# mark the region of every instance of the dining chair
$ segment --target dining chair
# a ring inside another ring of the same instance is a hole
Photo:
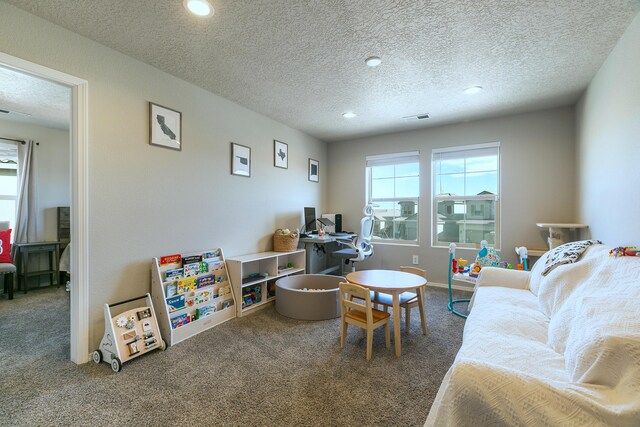
[[[419,302],[417,293],[408,291],[399,295],[400,308],[404,308],[405,314],[405,332],[408,334],[410,330],[410,314],[411,308],[418,306]],[[372,303],[380,305],[384,307],[384,311],[387,312],[390,307],[393,307],[393,300],[392,295],[380,292],[372,292]],[[401,266],[400,271],[418,275],[426,279],[426,271],[417,267]],[[426,320],[421,312],[421,320],[423,335],[427,335],[427,331]]]
[[[8,292],[8,299],[13,299],[14,295],[14,290],[17,277],[17,273],[15,265],[12,263],[0,263],[0,273],[3,278],[3,292]],[[5,231],[9,229],[9,221],[0,221],[0,231]]]
[[[390,317],[389,313],[373,309],[369,290],[361,286],[349,283],[341,282],[339,285],[340,290],[341,310],[341,324],[340,347],[344,349],[344,345],[346,338],[348,324],[356,326],[366,331],[366,360],[371,360],[373,341],[373,331],[379,327],[385,325],[385,330],[386,348],[390,349]],[[364,301],[364,303],[352,300],[356,298]]]

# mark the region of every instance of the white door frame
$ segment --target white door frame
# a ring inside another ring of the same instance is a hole
[[[89,338],[88,253],[89,249],[88,240],[88,81],[0,52],[0,65],[26,73],[67,86],[72,89],[71,104],[71,124],[70,128],[71,150],[71,250],[70,262],[72,284],[71,288],[70,351],[71,360],[78,364],[87,363],[90,359]]]

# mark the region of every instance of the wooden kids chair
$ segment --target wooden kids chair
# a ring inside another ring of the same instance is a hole
[[[388,313],[379,310],[373,309],[369,290],[359,285],[348,283],[340,283],[341,317],[341,324],[340,347],[344,349],[344,344],[346,337],[348,324],[354,325],[365,330],[367,334],[366,341],[367,346],[366,353],[366,359],[370,360],[372,354],[373,336],[373,331],[384,324],[385,328],[386,348],[390,349],[390,317]],[[353,301],[353,297],[363,300],[364,303]]]
[[[411,308],[419,306],[419,300],[417,294],[414,292],[404,292],[399,295],[399,299],[400,307],[405,309],[405,332],[408,334],[410,330],[410,312]],[[392,296],[388,294],[379,292],[372,293],[372,300],[373,304],[378,304],[383,306],[386,313],[390,307],[391,309],[393,305]],[[400,266],[400,271],[418,275],[426,278],[426,271],[416,267]],[[423,335],[427,335],[427,327],[424,309],[423,307],[420,309],[421,323]]]

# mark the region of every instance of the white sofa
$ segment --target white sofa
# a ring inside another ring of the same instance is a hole
[[[424,426],[640,426],[640,257],[609,257],[609,247],[601,244],[589,247],[577,262],[558,266],[546,275],[542,275],[547,260],[552,254],[547,253],[537,262],[531,272],[486,268],[482,270],[465,326],[462,345],[438,392]]]

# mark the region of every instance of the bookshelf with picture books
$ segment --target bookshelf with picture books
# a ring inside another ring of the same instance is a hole
[[[235,317],[236,311],[234,293],[228,277],[226,262],[221,248],[215,250],[163,256],[152,260],[152,297],[161,333],[168,345],[172,345]]]
[[[279,278],[297,274],[303,274],[305,270],[305,249],[288,252],[265,252],[232,257],[227,260],[229,275],[237,302],[236,306],[237,316],[240,317],[261,308],[274,301],[276,297],[276,282]]]

